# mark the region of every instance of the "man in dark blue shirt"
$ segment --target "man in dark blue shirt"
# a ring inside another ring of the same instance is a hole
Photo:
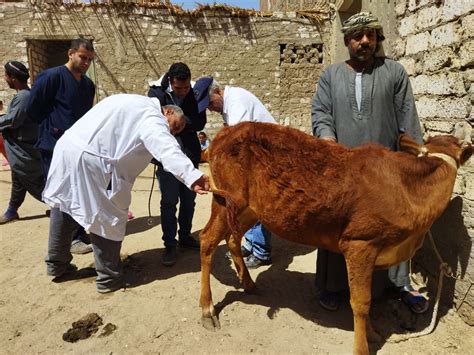
[[[33,120],[40,124],[38,141],[36,147],[41,153],[43,171],[46,179],[55,144],[65,131],[69,128],[92,107],[95,91],[95,87],[92,81],[85,75],[94,57],[94,50],[91,42],[85,39],[77,39],[72,41],[68,54],[69,60],[65,65],[47,69],[38,76],[31,91],[27,112]]]
[[[69,128],[92,107],[95,93],[95,84],[85,75],[94,57],[94,51],[91,41],[80,38],[72,41],[68,54],[68,62],[64,65],[47,69],[38,76],[31,91],[27,112],[31,119],[39,124],[38,139],[35,147],[41,152],[41,163],[45,179],[47,178],[55,144],[63,134]],[[91,246],[76,238],[73,242],[71,253],[86,253],[92,251]]]

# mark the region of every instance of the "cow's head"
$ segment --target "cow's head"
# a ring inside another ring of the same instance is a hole
[[[406,134],[402,134],[399,139],[399,144],[400,150],[420,157],[425,156],[435,156],[445,160],[448,162],[452,161],[456,168],[467,162],[472,155],[474,150],[471,144],[466,142],[465,136],[461,141],[455,131],[455,135],[442,135],[431,137],[422,145],[419,144]]]

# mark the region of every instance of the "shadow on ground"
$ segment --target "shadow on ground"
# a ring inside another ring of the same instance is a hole
[[[343,300],[339,310],[335,312],[326,311],[318,305],[314,283],[314,272],[301,272],[287,269],[295,257],[309,254],[314,252],[314,248],[296,244],[277,238],[273,238],[273,264],[258,274],[254,280],[257,286],[255,291],[251,293],[245,293],[241,288],[234,268],[230,261],[223,256],[229,250],[225,244],[218,246],[213,258],[212,275],[221,283],[236,289],[228,291],[222,300],[215,300],[215,306],[218,313],[235,302],[240,302],[250,305],[259,305],[267,308],[267,315],[270,320],[276,317],[281,309],[290,309],[301,317],[327,328],[335,328],[353,331],[353,318],[347,294]],[[177,263],[171,267],[161,265],[161,258],[164,248],[154,248],[123,256],[125,274],[132,283],[132,288],[158,281],[168,279],[181,274],[192,273],[200,273],[200,256],[198,251],[178,248],[178,256]],[[371,352],[376,352],[392,334],[399,334],[422,330],[429,325],[432,313],[432,307],[423,315],[416,315],[410,312],[406,306],[401,303],[396,294],[386,292],[380,300],[372,301],[371,317],[374,327],[383,336],[384,342],[370,345]],[[139,228],[147,228],[146,223],[147,217],[143,217],[126,229],[129,234],[138,233]],[[198,232],[193,235],[197,238]]]
[[[128,221],[126,227],[126,236],[140,233],[144,232],[161,224],[161,216],[151,216],[153,217],[146,216],[143,217],[139,217]]]
[[[22,221],[33,220],[45,218],[49,217],[45,214],[33,215],[32,216],[20,217],[19,220]]]

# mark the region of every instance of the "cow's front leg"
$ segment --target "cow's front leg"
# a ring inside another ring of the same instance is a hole
[[[202,309],[202,323],[205,328],[211,330],[220,328],[220,323],[217,317],[217,315],[212,299],[212,295],[210,285],[210,275],[211,271],[212,255],[215,252],[208,246],[206,247],[202,245],[207,243],[201,242],[201,288],[200,305]],[[201,236],[202,239],[202,233]]]
[[[368,336],[371,341],[380,341],[380,337],[373,329],[370,321],[369,314],[371,303],[371,293],[372,275],[377,254],[377,250],[370,246],[369,242],[361,241],[349,241],[346,248],[343,251],[346,261],[348,273],[350,292],[350,301],[354,317],[354,354],[368,354],[369,352],[367,340]]]

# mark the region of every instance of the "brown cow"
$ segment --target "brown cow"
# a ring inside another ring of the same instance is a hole
[[[406,136],[401,138],[401,146],[415,153],[394,152],[377,144],[369,144],[351,150],[339,144],[317,139],[292,128],[263,123],[243,123],[222,129],[210,146],[209,159],[214,191],[211,216],[200,236],[201,250],[201,292],[200,303],[203,314],[203,323],[206,328],[220,327],[212,300],[210,285],[211,258],[219,243],[225,238],[230,250],[241,282],[247,292],[255,286],[244,263],[240,249],[242,234],[259,220],[274,233],[289,240],[343,253],[348,269],[351,305],[353,310],[355,338],[354,353],[368,354],[367,336],[372,340],[379,339],[368,318],[371,301],[371,277],[374,269],[385,268],[411,258],[422,243],[426,232],[446,207],[451,197],[458,167],[471,157],[473,150],[471,146],[461,148],[457,138],[450,136],[432,137],[425,146],[420,146]],[[418,152],[425,155],[417,158]]]

